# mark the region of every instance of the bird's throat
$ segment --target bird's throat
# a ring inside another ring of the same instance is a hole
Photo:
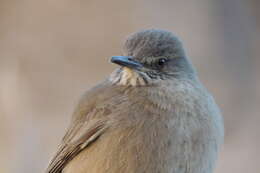
[[[141,77],[139,73],[134,70],[127,67],[124,67],[118,71],[115,71],[110,77],[110,79],[114,84],[124,86],[143,86],[147,84],[147,83],[142,76]]]

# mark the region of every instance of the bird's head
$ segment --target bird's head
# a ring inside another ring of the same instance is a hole
[[[175,79],[184,78],[193,78],[195,75],[194,69],[186,57],[181,43],[177,37],[176,37],[170,32],[162,30],[150,29],[151,30],[146,30],[135,33],[129,36],[124,45],[125,55],[123,56],[113,56],[110,61],[121,66],[121,68],[117,70],[112,74],[110,78],[112,82],[118,85],[123,85],[142,86],[155,84],[159,82],[167,81]]]

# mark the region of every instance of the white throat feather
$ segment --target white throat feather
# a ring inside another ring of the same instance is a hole
[[[147,81],[143,78],[145,78],[145,76],[141,76],[139,73],[134,70],[127,67],[123,67],[122,69],[119,69],[115,71],[111,74],[110,78],[109,78],[112,83],[117,85],[126,86],[142,86],[147,85]]]

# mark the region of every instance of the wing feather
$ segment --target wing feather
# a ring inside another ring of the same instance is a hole
[[[67,164],[70,161],[78,154],[101,136],[105,131],[108,127],[107,122],[107,113],[103,111],[98,109],[97,100],[98,95],[103,93],[109,87],[106,82],[104,82],[87,92],[82,98],[79,104],[74,113],[71,124],[67,132],[63,138],[60,147],[51,161],[45,173],[61,173],[63,169]],[[102,102],[102,98],[100,102],[106,109],[109,109],[109,106]]]
[[[62,144],[57,153],[51,161],[48,168],[46,172],[51,173],[60,173],[69,161],[71,160],[80,152],[93,142],[98,139],[98,138],[105,130],[106,129],[105,124],[100,124],[93,127],[92,127],[83,134],[77,139],[73,140],[73,142]]]

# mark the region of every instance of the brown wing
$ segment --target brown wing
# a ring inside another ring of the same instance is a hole
[[[77,154],[85,148],[91,143],[95,141],[105,130],[106,129],[105,124],[96,124],[96,125],[90,128],[83,134],[69,143],[65,143],[61,145],[57,153],[53,159],[51,161],[49,167],[48,167],[46,172],[51,173],[60,173],[69,161],[73,159]]]
[[[61,173],[66,164],[71,160],[91,143],[98,139],[99,136],[106,130],[108,126],[106,122],[107,111],[104,111],[104,106],[106,110],[110,108],[104,103],[102,107],[103,109],[99,109],[97,103],[102,104],[102,99],[97,99],[98,95],[104,93],[109,87],[105,81],[99,85],[86,93],[81,100],[79,104],[74,113],[71,124],[67,132],[63,138],[62,142],[57,152],[51,161],[45,173]]]

